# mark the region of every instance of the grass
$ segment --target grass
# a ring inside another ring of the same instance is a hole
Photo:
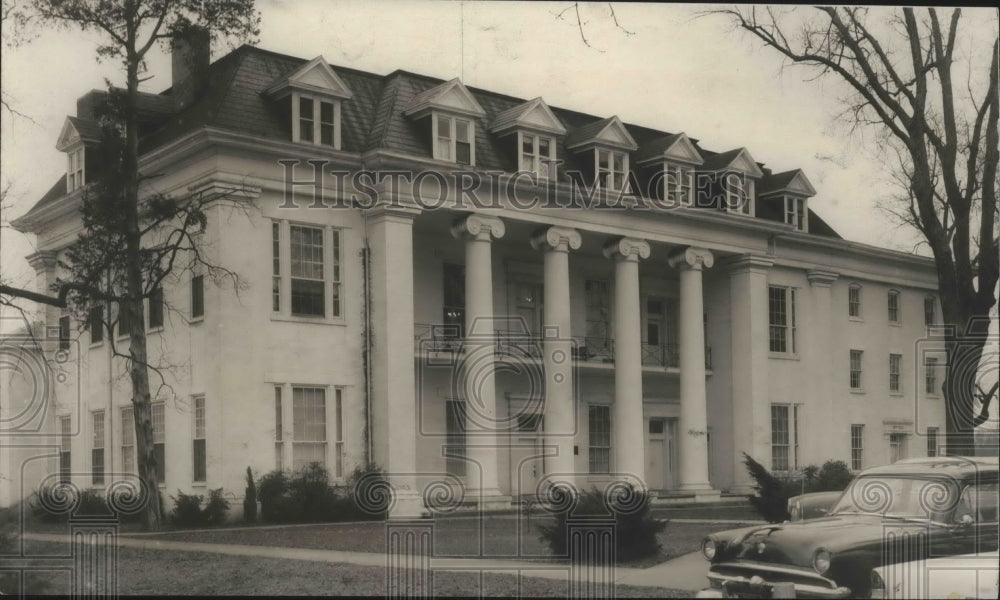
[[[123,547],[118,550],[118,593],[124,595],[308,595],[385,596],[385,569],[345,564],[187,552],[136,549]],[[503,574],[483,574],[481,585],[478,572],[435,572],[433,580],[433,594],[441,596],[519,596],[564,597],[568,595],[567,583],[561,580],[545,579]],[[690,596],[690,591],[664,588],[617,586],[615,592],[618,597],[682,598]],[[69,576],[53,577],[49,594],[69,594]],[[54,544],[49,549],[39,548],[52,554],[61,550],[61,544]]]

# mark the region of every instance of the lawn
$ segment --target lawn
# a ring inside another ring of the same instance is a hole
[[[203,595],[346,595],[385,596],[385,569],[345,564],[200,553],[120,548],[118,554],[118,593],[124,595]],[[538,578],[522,577],[519,582],[516,575],[484,574],[481,586],[478,572],[437,572],[433,579],[433,594],[443,596],[520,596],[565,597],[568,593],[566,581]],[[689,596],[691,591],[647,587],[617,586],[615,592],[618,597],[680,598]],[[53,578],[48,593],[64,595],[70,593],[68,575]],[[47,547],[38,547],[40,552],[54,553],[62,551],[62,544],[51,544]]]

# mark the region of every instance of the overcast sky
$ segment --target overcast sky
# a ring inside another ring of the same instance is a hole
[[[259,0],[262,19],[259,47],[308,59],[321,54],[331,63],[383,74],[402,69],[446,79],[458,76],[468,85],[526,98],[542,96],[548,104],[601,116],[618,115],[624,121],[674,132],[684,131],[707,149],[719,151],[746,146],[754,158],[777,172],[802,167],[818,191],[809,206],[847,239],[911,252],[919,238],[889,220],[875,205],[894,193],[884,169],[887,160],[866,148],[865,141],[849,137],[845,123],[835,121],[844,89],[833,83],[803,81],[808,72],[795,68],[781,69],[781,58],[717,17],[695,18],[706,6],[635,4],[614,5],[621,29],[615,26],[606,3],[581,4],[582,29],[592,47],[584,45],[572,9],[557,17],[571,3],[389,2],[336,2],[324,0]],[[2,264],[5,280],[30,286],[34,276],[22,257],[33,250],[25,238],[5,223],[26,211],[65,172],[65,158],[54,146],[65,117],[75,113],[75,100],[88,90],[123,81],[118,64],[95,62],[96,36],[48,30],[20,48],[3,48],[3,96],[22,116],[2,113],[2,181],[11,186],[3,216]],[[149,62],[152,79],[144,84],[145,91],[158,92],[170,86],[169,57],[160,49]],[[996,23],[995,12],[972,9],[963,17],[967,22]],[[230,50],[216,46],[213,60]]]

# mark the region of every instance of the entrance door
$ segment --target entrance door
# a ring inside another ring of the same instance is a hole
[[[656,418],[649,418],[647,446],[647,470],[646,474],[648,487],[653,490],[669,490],[675,487],[674,474],[676,470],[675,434],[676,428],[676,419]]]
[[[537,485],[543,474],[544,467],[540,441],[540,428],[542,421],[542,413],[529,413],[518,415],[517,423],[511,434],[511,449],[510,478],[511,492],[512,496],[532,495],[536,493]]]

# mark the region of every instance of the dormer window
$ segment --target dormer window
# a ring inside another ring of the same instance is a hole
[[[595,170],[597,187],[611,191],[619,191],[624,188],[626,175],[628,171],[628,155],[622,152],[600,149],[595,149],[595,159],[596,163]]]
[[[689,166],[673,163],[664,163],[664,197],[671,205],[691,205],[693,200],[694,180],[694,169]]]
[[[765,218],[791,225],[798,231],[808,232],[809,226],[808,199],[816,194],[816,191],[801,170],[797,169],[780,173],[767,173],[760,181],[759,187],[760,201],[760,214]]]
[[[553,138],[519,131],[518,133],[520,152],[519,170],[534,173],[539,179],[547,179],[554,178],[556,164],[555,142]]]
[[[434,144],[434,158],[464,165],[475,165],[474,122],[470,120],[437,113],[433,113],[433,129],[436,133]]]
[[[796,230],[806,232],[808,229],[806,214],[807,207],[805,198],[789,196],[784,196],[784,222],[794,226]]]
[[[322,57],[318,56],[286,76],[280,78],[265,90],[265,94],[278,101],[283,102],[286,109],[290,108],[289,113],[293,142],[341,150],[341,104],[352,97],[352,92]]]
[[[723,187],[725,191],[725,205],[728,212],[741,214],[749,216],[754,216],[755,190],[754,180],[744,174],[731,172],[724,175]]]
[[[638,166],[653,170],[650,181],[662,186],[658,191],[669,206],[690,205],[694,204],[695,182],[695,168],[703,164],[701,154],[687,135],[682,132],[653,139],[643,144],[639,152],[637,160]]]
[[[557,139],[565,135],[566,130],[562,123],[541,98],[541,96],[511,107],[495,115],[491,124],[490,131],[502,139],[508,139],[503,145],[511,152],[510,156],[516,159],[518,171],[534,173],[538,179],[551,180],[556,178],[557,150]]]
[[[84,182],[85,166],[85,148],[81,146],[78,149],[67,152],[67,157],[68,163],[66,184],[67,182],[67,194],[83,186]]]
[[[297,107],[297,112],[293,117],[293,141],[331,147],[336,149],[340,148],[341,133],[340,104],[339,100],[323,99],[299,93],[293,93],[293,110]]]
[[[629,153],[638,150],[638,145],[617,115],[584,125],[570,132],[566,140],[566,148],[578,153],[593,151],[594,179],[594,186],[603,190],[618,192],[624,189],[628,183],[629,163]]]

